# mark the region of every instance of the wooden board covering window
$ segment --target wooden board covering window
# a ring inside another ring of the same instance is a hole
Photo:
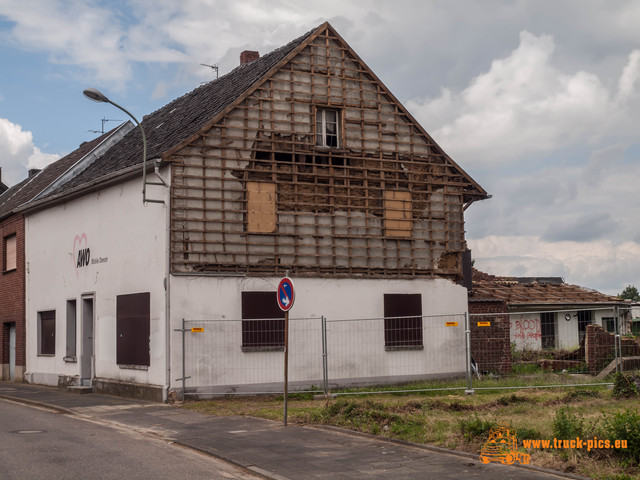
[[[395,349],[418,347],[423,347],[422,303],[421,294],[384,294],[384,309],[385,347]]]
[[[13,270],[17,268],[17,249],[16,236],[15,234],[5,238],[5,271]]]
[[[403,191],[384,191],[384,223],[386,235],[392,237],[411,237],[412,230],[411,199],[411,193]]]
[[[272,291],[259,291],[255,292],[242,292],[242,345],[243,349],[261,348],[270,347],[284,347],[284,319],[285,313],[278,307],[276,293]]]
[[[276,229],[276,202],[275,183],[253,182],[247,182],[247,231],[250,233],[273,233]]]

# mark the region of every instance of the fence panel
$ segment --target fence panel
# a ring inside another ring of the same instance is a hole
[[[268,393],[282,393],[284,377],[284,319],[254,319],[248,320],[234,319],[230,320],[185,320],[185,349],[183,357],[186,380],[186,395]],[[299,391],[321,386],[323,381],[322,346],[322,318],[292,318],[289,322],[289,391]]]
[[[491,378],[517,375],[522,381],[545,386],[550,383],[571,384],[585,382],[589,383],[601,380],[611,373],[622,367],[620,358],[636,351],[640,354],[640,346],[633,340],[621,340],[625,327],[625,319],[615,307],[605,309],[480,313],[470,314],[471,344],[471,354],[479,375],[474,381],[474,387],[479,385],[477,379],[487,375]],[[547,373],[564,375],[543,375]]]
[[[465,327],[465,314],[454,315],[335,320],[327,319],[328,380],[330,389],[374,385],[389,385],[415,381],[443,378],[463,378],[466,372]]]

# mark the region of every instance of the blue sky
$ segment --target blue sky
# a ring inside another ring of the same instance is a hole
[[[237,65],[240,51],[253,48],[264,54],[328,20],[447,152],[494,197],[466,210],[467,237],[478,267],[494,275],[559,275],[569,282],[615,294],[629,284],[640,286],[640,208],[637,180],[640,173],[640,4],[634,1],[524,0],[517,2],[498,0],[474,1],[424,0],[378,1],[214,0],[141,0],[119,1],[73,0],[0,0],[0,161],[3,182],[12,186],[26,176],[27,168],[40,167],[74,150],[101,129],[101,118],[124,120],[123,114],[109,105],[93,103],[83,97],[82,90],[92,85],[140,118],[213,77],[212,70],[199,64],[218,64],[221,76]],[[107,122],[108,129],[119,122]]]

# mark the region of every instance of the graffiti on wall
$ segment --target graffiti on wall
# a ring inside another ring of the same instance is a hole
[[[536,318],[534,319],[528,319],[516,320],[514,323],[514,338],[524,340],[536,340],[541,339],[542,335],[541,333],[540,320]]]

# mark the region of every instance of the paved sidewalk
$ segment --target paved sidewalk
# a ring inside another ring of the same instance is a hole
[[[424,479],[467,479],[494,480],[501,478],[520,480],[537,480],[553,478],[584,478],[536,468],[495,464],[484,465],[474,456],[420,445],[389,441],[361,434],[349,433],[338,429],[293,425],[285,427],[279,422],[249,417],[223,417],[207,416],[171,406],[97,394],[81,395],[50,387],[0,382],[0,398],[49,408],[63,414],[75,415],[112,423],[178,443],[221,458],[270,479]]]

